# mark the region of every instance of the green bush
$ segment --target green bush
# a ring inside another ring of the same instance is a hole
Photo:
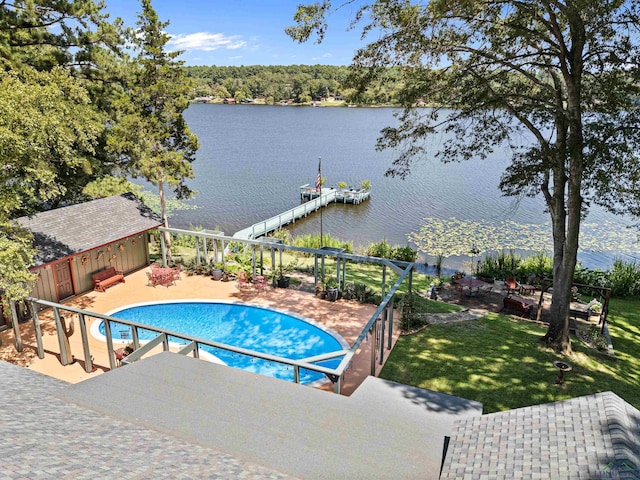
[[[631,262],[625,262],[620,259],[616,259],[610,272],[609,277],[611,291],[613,296],[624,297],[636,296],[640,295],[640,266],[635,261]]]
[[[398,307],[400,311],[400,316],[399,327],[402,332],[408,332],[419,328],[429,323],[420,314],[426,312],[426,303],[423,303],[424,298],[414,293],[410,295],[408,294],[402,296],[398,303]]]
[[[409,246],[391,246],[384,238],[382,241],[369,244],[364,250],[364,254],[367,256],[381,258],[386,258],[409,262],[414,262],[417,258],[417,252]]]
[[[552,258],[543,252],[533,254],[527,257],[520,256],[512,251],[507,252],[503,251],[495,253],[489,253],[479,260],[476,272],[476,275],[487,278],[506,279],[504,278],[514,277],[520,281],[528,281],[531,277],[542,278],[550,278],[552,275]]]
[[[392,259],[408,262],[415,262],[417,258],[418,253],[409,246],[403,247],[397,246],[392,249]]]
[[[393,248],[384,238],[381,242],[371,243],[366,247],[365,252],[366,256],[382,258],[391,258],[393,252]]]
[[[379,304],[381,300],[379,300],[380,296],[375,293],[368,285],[358,282],[350,282],[345,284],[342,295],[346,300],[356,300],[360,303],[367,304]]]
[[[344,249],[346,253],[353,253],[353,246],[352,242],[346,242],[331,236],[330,234],[324,234],[321,242],[320,235],[316,234],[305,235],[297,236],[293,241],[293,245],[298,247],[314,249],[319,249],[323,246],[325,246]]]
[[[270,238],[275,238],[280,240],[286,245],[292,245],[293,243],[293,238],[291,234],[288,230],[281,228],[276,230],[270,234],[269,235]]]

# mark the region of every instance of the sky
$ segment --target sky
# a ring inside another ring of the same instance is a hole
[[[180,58],[187,65],[210,65],[225,66],[314,64],[333,65],[349,65],[356,49],[364,45],[358,29],[347,31],[349,22],[355,13],[355,9],[346,8],[329,19],[329,26],[323,42],[318,46],[313,38],[303,44],[296,43],[283,32],[286,27],[294,25],[293,18],[299,4],[313,2],[309,0],[153,0],[152,5],[161,20],[170,22],[165,31],[172,37],[167,49],[185,51]],[[141,7],[137,0],[105,0],[106,10],[111,19],[120,16],[128,27],[134,27]]]

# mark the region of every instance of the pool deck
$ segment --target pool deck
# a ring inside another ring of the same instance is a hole
[[[268,287],[266,291],[238,289],[236,282],[213,281],[210,277],[182,275],[182,279],[170,287],[160,286],[147,286],[146,268],[126,276],[126,282],[114,285],[105,292],[89,292],[62,303],[97,313],[105,313],[116,308],[142,302],[183,299],[200,299],[232,301],[264,306],[296,314],[315,321],[339,333],[351,346],[375,310],[374,305],[362,305],[354,301],[341,300],[334,302],[320,299],[309,293],[293,289],[275,289]],[[90,348],[97,370],[91,373],[85,372],[81,336],[76,319],[75,332],[69,339],[76,363],[63,367],[59,360],[59,348],[52,317],[43,311],[40,315],[45,353],[45,359],[39,359],[36,354],[36,344],[32,321],[19,326],[25,349],[22,353],[15,352],[13,330],[1,332],[0,358],[70,383],[75,383],[100,375],[109,369],[106,344],[89,335]],[[341,393],[351,395],[370,373],[371,357],[370,348],[371,342],[364,341],[356,354],[350,367],[344,376]],[[398,338],[398,330],[394,329],[392,346]],[[391,351],[385,349],[384,361]],[[376,376],[383,366],[377,365]]]

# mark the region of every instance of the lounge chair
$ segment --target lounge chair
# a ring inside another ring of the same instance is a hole
[[[594,314],[593,307],[598,304],[601,308],[601,303],[594,299],[592,299],[588,304],[572,302],[570,305],[570,316],[574,318],[574,319],[581,318],[585,320],[589,320],[592,315]]]

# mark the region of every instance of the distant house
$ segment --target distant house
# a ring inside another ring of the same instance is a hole
[[[15,221],[32,232],[37,255],[31,271],[38,274],[32,296],[55,302],[94,289],[91,274],[112,266],[125,273],[132,272],[149,264],[148,251],[148,232],[162,225],[162,219],[132,194],[128,193],[47,211],[15,219]]]
[[[234,98],[224,98],[223,100],[223,104],[236,104],[236,99]]]

